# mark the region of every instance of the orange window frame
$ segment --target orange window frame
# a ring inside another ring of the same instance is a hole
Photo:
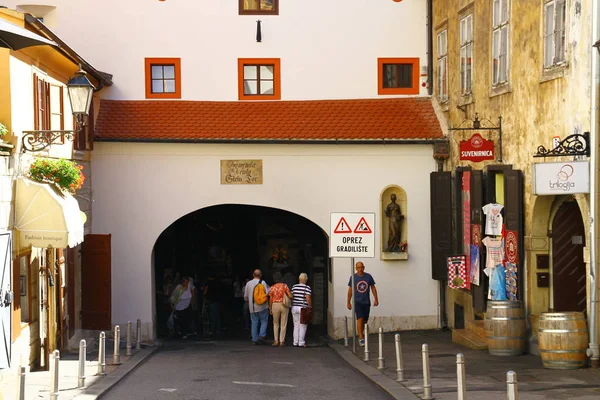
[[[378,95],[411,95],[420,93],[419,81],[420,71],[420,58],[378,58]],[[412,73],[412,86],[409,88],[383,88],[383,72],[384,64],[412,64],[413,68]]]
[[[281,82],[280,59],[276,58],[269,59],[265,58],[245,58],[243,59],[238,59],[238,94],[239,100],[281,100]],[[262,66],[260,65],[274,65],[273,95],[244,95],[244,65]]]
[[[146,99],[181,99],[181,58],[145,58],[145,83]],[[151,67],[154,65],[173,65],[175,72],[175,92],[171,93],[152,93],[152,74]]]

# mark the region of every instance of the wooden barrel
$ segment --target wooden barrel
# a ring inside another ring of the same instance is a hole
[[[583,312],[561,312],[559,313],[542,313],[539,319],[538,326],[538,336],[540,353],[544,368],[555,369],[575,369],[587,367],[587,361],[586,350],[588,346],[588,332],[586,320]]]
[[[526,346],[526,324],[523,307],[521,301],[488,301],[487,310],[485,317],[485,323],[487,334],[488,351],[492,355],[504,356],[519,355],[525,352]]]

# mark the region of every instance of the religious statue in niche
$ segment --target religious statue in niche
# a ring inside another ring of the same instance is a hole
[[[384,251],[387,252],[406,252],[406,243],[402,243],[401,236],[402,229],[401,222],[405,219],[401,212],[400,205],[396,203],[397,197],[393,192],[390,196],[390,202],[385,209],[385,214],[388,219],[388,241],[387,246]]]

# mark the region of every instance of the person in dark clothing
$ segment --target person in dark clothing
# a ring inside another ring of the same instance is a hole
[[[209,315],[209,335],[211,338],[215,338],[221,327],[220,316],[221,300],[223,296],[221,285],[219,281],[213,276],[209,276],[207,283],[204,289],[204,299],[207,303]]]

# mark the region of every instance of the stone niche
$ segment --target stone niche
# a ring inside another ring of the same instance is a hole
[[[381,255],[382,260],[408,260],[407,211],[407,196],[405,191],[402,187],[395,185],[390,185],[383,190],[380,197],[380,213],[381,219],[380,223]],[[396,244],[394,240],[390,240],[390,235],[393,227],[391,226],[389,214],[388,210],[392,211],[395,207],[392,200],[392,195],[395,195],[395,203],[399,206],[401,217],[399,224],[400,239]]]

